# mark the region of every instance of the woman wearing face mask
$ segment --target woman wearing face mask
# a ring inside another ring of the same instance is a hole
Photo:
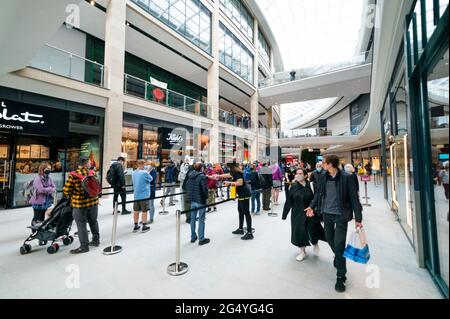
[[[355,185],[356,183],[358,194],[359,192],[359,183],[358,178],[355,172],[355,168],[350,164],[346,164],[344,168],[345,172],[351,175],[355,181]]]
[[[43,163],[39,166],[38,175],[34,180],[33,185],[34,190],[33,195],[30,200],[34,211],[34,214],[31,225],[33,226],[45,220],[45,213],[48,208],[53,204],[53,199],[52,195],[57,190],[53,181],[50,176],[51,170],[51,166],[47,163]]]
[[[314,253],[319,254],[319,240],[326,241],[323,227],[318,216],[311,218],[306,217],[305,211],[303,210],[309,206],[314,197],[310,184],[307,180],[307,172],[303,169],[299,169],[296,174],[293,185],[291,186],[288,197],[285,204],[282,219],[286,220],[288,214],[292,209],[291,220],[291,229],[292,227],[291,240],[292,244],[300,248],[300,252],[296,259],[300,262],[304,260],[306,256],[306,247],[312,244],[314,248]]]

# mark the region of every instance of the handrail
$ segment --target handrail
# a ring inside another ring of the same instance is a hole
[[[303,129],[291,130],[280,132],[279,139],[284,139],[304,137],[329,137],[350,136],[354,136],[360,133],[363,125],[358,125],[356,126],[330,127],[328,128],[315,128]],[[339,134],[335,134],[335,132],[339,132]]]
[[[74,56],[81,59],[97,65],[103,68],[105,67],[105,66],[97,62],[86,58],[81,56],[74,53],[72,53],[63,49],[53,46],[49,44],[44,45],[46,46],[55,49],[61,52],[65,53],[69,55]]]

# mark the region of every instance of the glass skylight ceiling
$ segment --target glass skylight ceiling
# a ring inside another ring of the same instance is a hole
[[[364,19],[365,0],[256,0],[264,14],[276,38],[282,56],[285,71],[310,67],[316,67],[327,64],[334,64],[344,61],[352,60],[358,50],[359,39],[365,27]],[[313,114],[306,116],[310,111],[316,113],[319,107],[319,112],[333,103],[334,99],[304,102],[281,107],[282,117],[291,119],[302,115],[305,119],[313,117]]]

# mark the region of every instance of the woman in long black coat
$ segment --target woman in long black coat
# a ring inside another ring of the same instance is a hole
[[[306,256],[306,248],[312,244],[314,247],[314,252],[317,254],[319,250],[318,240],[326,241],[324,231],[320,221],[320,217],[316,216],[312,218],[306,217],[305,209],[308,208],[314,197],[311,187],[307,179],[307,173],[304,169],[299,169],[295,177],[295,181],[292,185],[289,192],[289,196],[286,201],[284,208],[282,220],[286,220],[288,214],[292,209],[291,220],[291,228],[292,226],[291,240],[292,244],[300,248],[300,254],[296,257],[297,261],[303,261]]]

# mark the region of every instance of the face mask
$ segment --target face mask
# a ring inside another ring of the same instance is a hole
[[[320,172],[318,173],[322,172],[323,168],[317,168],[317,170],[316,168],[317,172]]]
[[[51,172],[51,170],[47,170],[49,169],[45,170],[44,169],[44,174],[47,175],[49,175]]]
[[[305,176],[303,175],[296,175],[295,180],[295,181],[301,183],[305,181]]]
[[[352,172],[353,171],[349,168],[345,168],[345,172],[351,174]]]

